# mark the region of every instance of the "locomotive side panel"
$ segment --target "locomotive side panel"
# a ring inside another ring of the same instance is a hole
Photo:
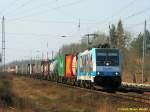
[[[92,51],[90,50],[88,50],[84,52],[79,54],[78,57],[78,74],[77,79],[80,80],[85,80],[93,82],[94,80],[95,71],[93,71],[93,66],[94,68],[93,63],[93,58],[94,58],[92,54]]]

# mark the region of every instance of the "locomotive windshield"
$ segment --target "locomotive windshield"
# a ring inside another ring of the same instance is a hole
[[[116,49],[97,49],[96,52],[96,62],[97,66],[118,66],[119,64],[119,51]]]

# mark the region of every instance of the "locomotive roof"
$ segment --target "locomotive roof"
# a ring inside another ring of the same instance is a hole
[[[99,49],[110,50],[120,50],[117,48],[92,48],[90,49],[88,49],[83,52],[80,53],[81,57],[83,55],[89,54],[90,53],[92,49]]]

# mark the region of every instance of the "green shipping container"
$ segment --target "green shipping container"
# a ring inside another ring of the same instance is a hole
[[[60,55],[57,59],[58,59],[58,75],[61,76],[65,76],[65,69],[66,71],[65,64],[66,66],[65,59],[65,55],[64,54]]]

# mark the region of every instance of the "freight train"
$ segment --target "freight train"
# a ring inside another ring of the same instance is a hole
[[[100,86],[106,88],[118,88],[121,84],[121,58],[119,49],[113,48],[92,48],[76,54],[60,54],[52,60],[32,61],[22,63],[15,65],[16,66],[12,68],[15,68],[16,74],[20,75],[24,75],[36,78],[47,79],[47,80],[56,81],[60,83],[62,83],[79,86],[83,87],[90,88],[96,85],[96,86]]]

